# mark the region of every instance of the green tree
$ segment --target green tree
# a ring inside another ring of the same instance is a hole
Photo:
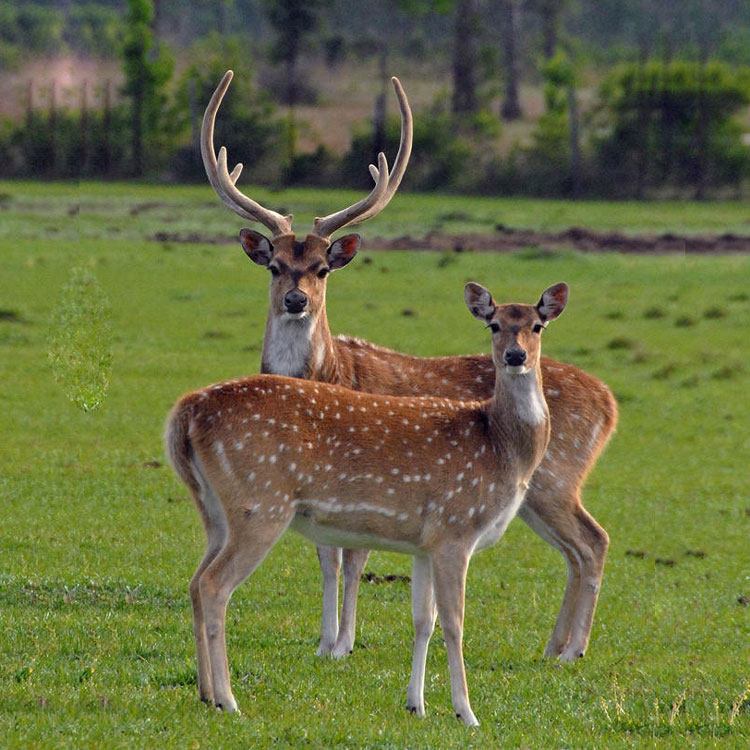
[[[501,117],[508,122],[522,118],[522,111],[520,103],[520,81],[519,38],[521,3],[517,0],[501,0],[500,7],[502,15],[502,51],[505,85],[504,97],[501,107]]]
[[[572,194],[577,192],[579,161],[578,153],[577,132],[573,131],[575,137],[571,136],[571,125],[578,122],[570,118],[577,113],[571,111],[571,105],[575,100],[573,94],[576,81],[575,69],[570,60],[559,52],[542,66],[544,86],[545,113],[540,117],[533,135],[533,141],[527,153],[527,161],[531,174],[538,183],[557,193]]]
[[[479,53],[479,34],[481,26],[477,0],[456,0],[454,18],[453,61],[453,88],[452,107],[453,113],[460,116],[475,114],[479,109],[477,93],[477,73]]]
[[[542,22],[543,52],[544,59],[547,61],[553,59],[557,51],[561,22],[568,0],[534,0],[534,4]]]
[[[172,75],[173,63],[164,46],[155,42],[152,26],[154,19],[154,9],[152,0],[128,0],[128,10],[123,54],[125,81],[123,92],[130,101],[131,145],[131,171],[134,176],[142,176],[146,170],[146,164],[153,164],[150,157],[156,158],[166,132],[162,127],[166,101],[165,87]]]
[[[479,79],[479,45],[482,29],[482,20],[479,0],[397,0],[398,5],[405,11],[415,16],[423,16],[429,13],[447,14],[451,12],[453,16],[452,51],[452,87],[451,106],[453,114],[461,118],[477,114],[479,110],[478,83]]]
[[[311,35],[318,30],[320,20],[319,13],[328,0],[264,0],[267,16],[276,34],[276,39],[272,48],[272,58],[284,66],[284,88],[281,99],[289,106],[286,128],[287,166],[290,170],[296,157],[297,137],[297,126],[294,109],[299,101],[304,87],[299,68],[299,60]]]
[[[276,37],[271,52],[275,62],[283,64],[285,71],[285,90],[282,94],[284,102],[293,107],[298,103],[300,95],[300,83],[299,61],[311,36],[318,30],[320,22],[320,11],[328,0],[264,0],[268,19],[274,30]]]

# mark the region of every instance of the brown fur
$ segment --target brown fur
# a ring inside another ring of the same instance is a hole
[[[596,599],[586,594],[580,607],[575,603],[581,599],[581,579],[601,581],[608,540],[606,533],[581,506],[582,486],[615,429],[618,416],[617,404],[608,386],[575,366],[542,357],[541,364],[544,390],[551,417],[551,437],[548,452],[532,481],[525,503],[519,514],[528,525],[563,554],[568,564],[569,576],[562,608],[545,654],[570,659],[585,652]],[[316,381],[337,384],[362,392],[396,395],[430,395],[461,400],[486,399],[493,393],[494,366],[488,354],[429,358],[410,356],[353,337],[331,337],[325,306],[327,278],[318,278],[317,269],[328,265],[333,248],[328,241],[314,235],[306,236],[302,257],[294,258],[295,239],[291,234],[273,241],[273,258],[285,271],[271,279],[269,321],[283,313],[283,297],[296,286],[309,297],[308,311],[316,319],[312,331],[312,348],[325,352],[317,362],[312,356],[303,371],[293,375]],[[352,574],[344,579],[344,605],[336,643],[322,637],[320,653],[348,654],[353,644],[359,577],[368,556],[362,551],[344,552],[344,566]],[[321,549],[319,555],[329,591],[337,583],[340,552]],[[582,623],[578,638],[571,639],[574,615],[578,609],[585,610],[577,620]],[[275,372],[267,360],[264,345],[262,372]],[[351,249],[343,264],[354,256]],[[339,240],[345,244],[349,237]]]
[[[498,367],[493,396],[485,401],[460,402],[432,397],[392,397],[357,392],[338,386],[267,375],[219,384],[183,397],[174,408],[167,426],[168,453],[178,473],[191,490],[209,535],[207,552],[191,583],[201,697],[227,710],[237,710],[230,684],[224,631],[226,606],[232,592],[255,568],[290,524],[312,538],[346,539],[349,544],[408,552],[415,556],[415,570],[427,570],[415,584],[415,597],[433,589],[448,649],[454,710],[469,725],[477,724],[468,700],[462,653],[465,572],[474,550],[495,543],[515,514],[549,441],[549,417],[542,393],[539,363],[540,336],[531,331],[541,321],[535,307],[528,306],[520,323],[510,326],[510,311],[498,305],[492,322],[499,321],[493,340],[494,361],[502,363],[510,349],[525,348],[526,367]],[[424,710],[422,693],[426,645],[432,630],[422,628],[415,650],[409,700],[417,712]],[[429,620],[432,603],[415,608],[415,624]]]

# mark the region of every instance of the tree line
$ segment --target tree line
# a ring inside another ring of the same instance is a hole
[[[331,67],[341,66],[354,56],[376,58],[384,80],[394,57],[419,60],[431,54],[423,46],[425,29],[440,40],[451,82],[449,98],[440,98],[416,116],[414,157],[405,186],[414,189],[612,197],[691,194],[699,198],[730,190],[738,193],[750,174],[750,151],[740,118],[750,102],[750,76],[730,40],[743,36],[741,4],[729,2],[646,0],[596,3],[584,33],[573,3],[562,0],[386,0],[376,5],[362,2],[358,19],[334,27],[346,4],[335,0],[227,0],[201,4],[195,16],[213,15],[213,30],[193,39],[187,59],[198,60],[176,75],[173,54],[162,30],[185,4],[180,0],[127,0],[125,19],[113,20],[118,3],[87,3],[67,20],[88,32],[79,39],[107,38],[104,29],[119,28],[118,41],[108,45],[121,59],[125,83],[115,91],[107,81],[81,91],[78,108],[61,108],[52,89],[45,109],[34,106],[30,91],[24,122],[0,126],[0,173],[57,177],[138,177],[168,174],[178,179],[201,179],[202,171],[197,146],[197,125],[202,108],[226,67],[239,72],[222,112],[216,138],[252,168],[253,179],[276,183],[359,185],[374,154],[398,141],[398,123],[385,118],[385,87],[376,95],[373,118],[355,131],[347,154],[334,154],[322,146],[312,153],[298,153],[298,104],[314,101],[316,93],[302,63],[314,54]],[[534,80],[543,90],[544,110],[526,138],[500,153],[496,145],[503,122],[524,117],[521,82]],[[595,89],[594,101],[581,105],[582,82],[610,55]],[[630,32],[631,48],[615,50],[617,36],[606,30],[605,19],[621,21]],[[257,86],[257,56],[266,51],[273,73],[264,90]],[[52,27],[47,18],[33,37],[42,49]],[[251,27],[266,29],[273,43],[263,51]],[[595,31],[610,44],[581,46]],[[673,21],[688,9],[692,14],[682,27]],[[40,16],[33,13],[24,22],[28,31]],[[390,21],[390,33],[372,34]],[[175,25],[175,39],[187,32]]]

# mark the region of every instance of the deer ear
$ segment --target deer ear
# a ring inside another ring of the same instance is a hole
[[[558,283],[545,290],[537,304],[536,308],[542,320],[545,321],[553,320],[561,314],[565,308],[568,300],[569,288],[566,283]]]
[[[361,236],[355,233],[346,235],[333,242],[328,251],[328,261],[330,269],[333,270],[344,267],[354,258],[361,245]]]
[[[468,282],[465,287],[464,294],[465,301],[469,310],[475,317],[484,322],[489,321],[493,316],[496,309],[496,305],[490,292],[482,286],[473,282]]]
[[[261,234],[253,230],[246,228],[240,229],[239,238],[244,251],[253,262],[264,267],[268,265],[273,255],[273,249],[269,240]]]

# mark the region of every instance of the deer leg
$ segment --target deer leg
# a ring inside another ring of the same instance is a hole
[[[193,629],[196,646],[198,691],[201,700],[209,704],[213,704],[213,692],[210,662],[207,644],[204,615],[199,586],[200,577],[222,548],[226,540],[227,530],[225,518],[218,500],[211,489],[199,473],[200,491],[192,493],[202,519],[208,543],[203,558],[192,578],[189,587],[193,612]]]
[[[552,546],[562,553],[566,561],[568,573],[565,591],[559,613],[551,636],[544,651],[544,657],[555,658],[559,657],[569,642],[576,602],[579,593],[581,574],[580,559],[575,553],[574,547],[565,544],[550,523],[537,512],[537,505],[532,506],[532,501],[527,501],[521,507],[518,514],[531,529]]]
[[[576,497],[564,505],[539,502],[532,498],[522,506],[520,515],[537,533],[563,552],[567,560],[569,571],[568,581],[561,609],[551,638],[545,651],[545,656],[557,656],[562,661],[571,661],[584,655],[587,646],[602,576],[608,541],[606,533],[583,508]]]
[[[462,650],[465,586],[469,557],[467,550],[463,546],[447,545],[432,555],[432,569],[436,602],[447,651],[451,684],[452,704],[457,717],[468,726],[477,726],[478,722],[470,706]]]
[[[217,533],[222,530],[207,526],[208,545],[203,558],[191,580],[189,587],[193,612],[193,627],[196,646],[198,677],[198,688],[200,699],[207,703],[213,703],[213,691],[211,677],[210,661],[208,652],[203,609],[201,600],[199,583],[200,577],[222,548],[225,540],[225,533]]]
[[[338,548],[325,546],[318,546],[317,552],[323,577],[323,607],[321,625],[321,635],[317,655],[326,656],[331,654],[335,644],[338,631],[338,598],[339,572],[341,564],[342,550]]]
[[[231,688],[226,648],[225,625],[227,603],[235,588],[258,567],[275,542],[283,532],[291,519],[251,531],[246,528],[242,533],[230,534],[228,540],[199,578],[199,591],[204,615],[206,636],[211,670],[214,703],[217,708],[230,712],[238,710]]]
[[[560,655],[561,661],[572,661],[585,655],[588,644],[595,610],[601,585],[604,564],[609,543],[609,539],[606,532],[583,507],[579,506],[576,510],[575,517],[580,537],[586,541],[581,544],[580,551],[582,559],[582,572],[579,593],[576,603],[570,639],[566,648]]]
[[[357,599],[361,575],[369,555],[369,550],[362,549],[356,550],[349,550],[343,549],[343,600],[341,616],[336,643],[332,651],[332,657],[339,658],[346,656],[352,652],[355,640]]]
[[[425,715],[424,694],[424,685],[426,661],[429,642],[433,632],[437,613],[433,589],[432,572],[430,558],[415,556],[413,560],[412,575],[412,612],[415,635],[413,649],[411,676],[407,692],[407,710],[421,717]]]

